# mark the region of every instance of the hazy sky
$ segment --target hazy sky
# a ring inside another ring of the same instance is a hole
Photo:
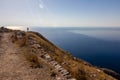
[[[94,26],[98,27],[102,26],[103,28],[104,26],[111,27],[109,26],[114,27],[119,26],[120,28],[120,0],[0,0],[0,26],[3,25],[14,25],[18,26],[22,25],[23,26],[66,26],[64,27],[71,26],[80,26],[78,27],[85,26]]]

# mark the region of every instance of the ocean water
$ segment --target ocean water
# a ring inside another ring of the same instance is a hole
[[[103,67],[108,68],[114,70],[119,73],[120,73],[120,40],[120,28],[73,28],[45,28],[33,27],[35,28],[31,28],[31,30],[36,31],[40,33],[56,45],[66,51],[68,51],[75,56],[82,59],[87,61],[92,64],[99,67]]]

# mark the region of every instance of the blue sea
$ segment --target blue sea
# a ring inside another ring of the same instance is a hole
[[[89,28],[90,27],[86,28],[82,27],[80,28],[74,27],[54,28],[49,28],[32,27],[31,29],[32,31],[36,31],[40,33],[44,36],[49,40],[59,47],[66,51],[70,52],[70,53],[78,58],[82,59],[89,62],[90,63],[94,65],[99,67],[108,68],[113,70],[119,73],[120,73],[120,28],[114,27],[116,28],[110,27],[112,28],[91,28],[93,27]]]

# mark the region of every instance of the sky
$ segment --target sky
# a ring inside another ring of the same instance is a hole
[[[43,26],[60,27],[120,27],[120,0],[0,0],[0,26]]]

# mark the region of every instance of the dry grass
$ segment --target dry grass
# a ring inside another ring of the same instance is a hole
[[[24,47],[23,48],[24,56],[29,63],[30,61],[30,64],[34,67],[43,65],[42,64],[42,62],[38,59],[37,55],[30,52],[30,48],[28,42],[27,44],[28,38],[28,37],[32,37],[33,39],[34,40],[40,44],[49,55],[56,61],[60,64],[72,74],[72,77],[74,77],[78,80],[106,80],[104,79],[110,80],[114,80],[114,79],[106,74],[102,71],[98,72],[97,69],[90,64],[82,60],[78,59],[74,59],[74,57],[70,54],[69,53],[64,51],[53,44],[48,40],[41,35],[37,33],[33,32],[27,32],[25,37],[21,40],[17,40],[15,36],[13,40],[17,45]],[[95,76],[91,77],[91,75],[92,75],[95,74]],[[62,63],[66,62],[65,63],[65,64]],[[38,53],[40,53],[39,51]]]
[[[30,67],[35,68],[42,68],[42,66],[43,68],[42,63],[35,54],[30,52],[29,48],[27,48],[23,47],[22,51],[23,49],[22,53],[23,51],[23,55],[28,62],[29,62],[30,66]]]
[[[103,80],[107,78],[110,80],[113,80],[113,78],[107,75],[102,71],[101,72],[97,72],[96,68],[95,68],[90,64],[82,60],[77,60],[79,59],[74,60],[73,56],[70,54],[63,51],[59,48],[54,45],[49,41],[39,34],[37,32],[37,36],[36,33],[30,32],[29,31],[28,35],[34,37],[34,41],[35,39],[38,43],[39,41],[39,44],[43,46],[46,51],[48,51],[49,55],[60,64],[66,69],[70,72],[72,73],[72,77],[78,78],[76,79],[79,80],[93,80],[94,77],[90,77],[90,75],[96,74],[96,78],[99,80]],[[61,63],[66,62],[66,66],[64,63],[64,65]],[[93,73],[88,73],[91,72]]]
[[[21,47],[23,54],[23,55],[28,62],[32,68],[41,68],[42,66],[42,64],[38,58],[37,55],[31,52],[31,48],[30,48],[28,44],[27,46],[27,40],[28,42],[27,35],[26,35],[21,39],[17,39],[16,34],[17,31],[14,32],[15,35],[12,36],[12,42],[19,46],[20,47]]]
[[[26,45],[27,39],[27,38],[26,34],[23,38],[19,39],[17,37],[17,32],[20,30],[16,30],[15,32],[14,30],[12,37],[11,36],[12,42],[17,44],[21,47]]]

